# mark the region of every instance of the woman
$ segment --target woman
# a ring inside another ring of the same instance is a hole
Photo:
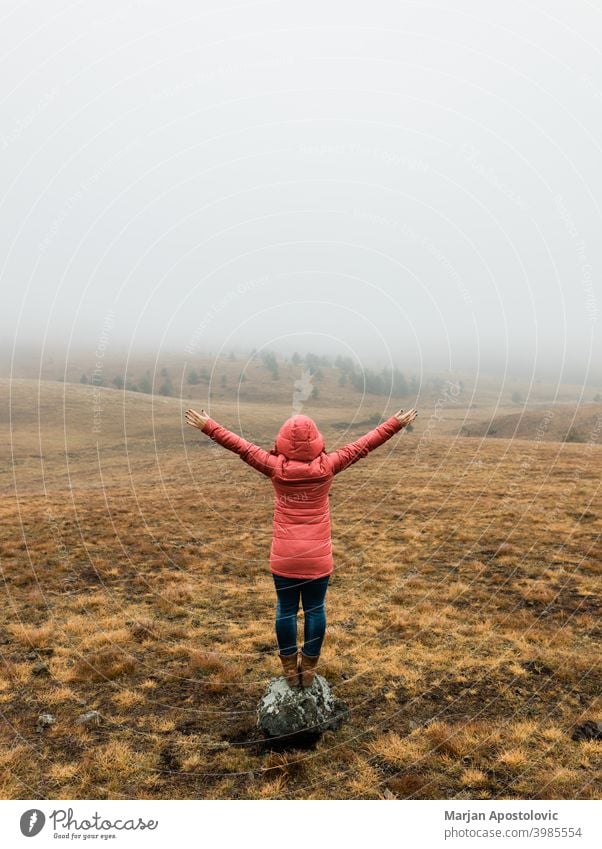
[[[239,455],[242,460],[271,479],[275,492],[275,504],[270,562],[277,595],[276,630],[279,654],[287,681],[291,687],[312,685],[326,629],[325,598],[330,576],[334,570],[328,495],[333,477],[381,445],[416,418],[417,412],[413,409],[404,414],[402,410],[359,439],[331,453],[326,453],[324,440],[314,421],[305,415],[296,415],[288,419],[280,429],[273,449],[269,452],[222,427],[202,410],[200,414],[192,410],[186,410],[186,421],[190,426],[200,429],[216,442]],[[300,599],[305,614],[304,641],[298,666],[297,631],[297,616]]]

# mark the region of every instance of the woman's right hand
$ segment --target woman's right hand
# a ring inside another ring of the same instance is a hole
[[[400,409],[395,415],[397,419],[401,422],[403,427],[405,427],[413,422],[417,416],[418,413],[416,409],[412,409],[405,413]]]

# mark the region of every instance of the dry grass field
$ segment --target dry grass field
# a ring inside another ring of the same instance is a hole
[[[267,566],[272,510],[270,482],[181,422],[188,401],[78,385],[24,380],[0,382],[3,439],[0,484],[0,798],[406,799],[461,798],[601,798],[602,742],[572,740],[572,728],[586,719],[602,720],[600,562],[602,449],[599,434],[602,406],[588,412],[583,443],[537,439],[537,422],[528,439],[456,435],[469,412],[476,423],[488,419],[487,402],[445,414],[428,398],[413,432],[401,435],[335,480],[331,500],[336,567],[327,599],[329,625],[321,670],[350,709],[348,722],[309,750],[273,751],[265,747],[255,728],[255,707],[270,677],[279,673],[273,626],[275,595]],[[237,400],[224,394],[211,411],[225,425],[270,448],[278,425],[290,414],[290,400]],[[343,428],[345,399],[325,391],[303,410],[317,419],[331,450],[370,427]],[[77,724],[78,717],[93,709],[102,715],[99,724]],[[56,722],[40,730],[37,717],[51,713]],[[379,409],[377,399],[360,415],[360,420]]]

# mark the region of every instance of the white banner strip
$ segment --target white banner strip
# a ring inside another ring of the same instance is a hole
[[[398,847],[510,847],[552,846],[570,849],[598,849],[602,845],[601,832],[602,801],[400,801],[223,801],[187,800],[125,801],[85,800],[57,801],[0,801],[0,832],[3,846],[55,846],[71,843],[100,845],[162,847],[177,841],[180,846],[286,847],[290,849],[306,849],[310,845],[334,845],[372,847],[386,845],[394,849]]]

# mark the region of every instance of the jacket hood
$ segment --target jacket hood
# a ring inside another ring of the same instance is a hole
[[[325,441],[316,424],[311,418],[303,415],[295,415],[290,418],[282,425],[275,441],[274,453],[282,454],[290,460],[296,460],[304,462],[310,462],[320,455],[325,449]]]

